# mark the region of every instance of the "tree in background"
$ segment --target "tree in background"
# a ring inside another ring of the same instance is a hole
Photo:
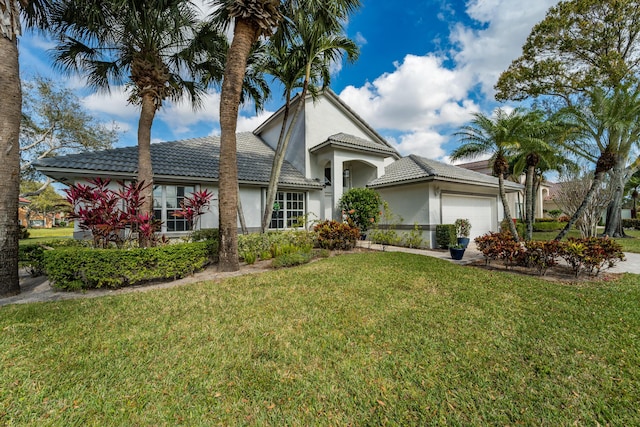
[[[328,87],[330,83],[330,66],[340,60],[346,54],[349,61],[355,61],[360,53],[356,43],[344,35],[343,25],[351,12],[361,5],[359,0],[334,0],[325,4],[307,1],[302,8],[295,4],[288,4],[284,11],[287,17],[276,34],[270,41],[273,60],[268,70],[284,87],[285,106],[282,125],[274,156],[261,225],[262,232],[266,232],[270,222],[277,193],[280,174],[291,138],[297,121],[302,114],[308,93],[315,97],[319,90]],[[299,86],[302,91],[298,94],[297,106],[290,121],[289,116],[293,90]]]
[[[634,0],[603,1],[599,0],[571,0],[561,2],[549,10],[545,18],[533,28],[523,47],[522,53],[500,77],[496,85],[498,100],[524,100],[530,98],[550,98],[562,108],[578,108],[600,96],[620,98],[622,93],[637,94],[639,90],[640,60],[640,4]],[[632,153],[621,140],[619,148],[614,144],[609,144],[610,155],[614,158],[615,164],[605,172],[614,174],[614,182],[623,183],[614,185],[615,196],[608,212],[605,233],[613,236],[620,231],[620,209],[624,184],[640,167],[640,159],[628,156]],[[615,128],[610,132],[630,135],[636,133],[636,123],[627,122],[627,129],[620,128],[621,122],[615,119]],[[600,156],[605,151],[601,150],[585,157],[597,164]],[[637,146],[637,139],[628,141]],[[627,103],[628,108],[638,108]]]
[[[18,208],[20,177],[20,164],[19,139],[22,101],[17,39],[21,33],[21,21],[28,27],[46,28],[48,23],[48,10],[51,4],[48,0],[5,0],[0,3],[0,74],[0,92],[2,96],[2,108],[0,108],[0,298],[20,293],[18,270],[18,243],[19,239]]]
[[[99,90],[109,91],[112,85],[127,84],[130,96],[128,101],[141,107],[138,128],[138,165],[137,180],[145,184],[143,212],[153,215],[153,174],[150,149],[151,129],[156,113],[167,99],[176,101],[187,97],[194,107],[199,107],[204,90],[195,74],[196,61],[194,43],[200,40],[196,37],[197,11],[190,0],[110,0],[97,2],[63,1],[56,10],[52,18],[60,38],[54,57],[55,63],[61,70],[85,75],[90,85]],[[141,241],[141,245],[146,246],[149,242]]]
[[[67,213],[71,211],[71,206],[62,195],[58,194],[52,186],[44,186],[43,183],[35,181],[26,181],[22,180],[20,187],[21,193],[34,195],[29,198],[30,203],[25,206],[27,223],[27,229],[29,226],[29,220],[35,215],[44,219],[46,224],[47,217],[51,216],[51,224],[54,225],[56,213]],[[43,186],[44,190],[40,190]]]
[[[84,151],[110,149],[117,140],[117,132],[115,126],[108,127],[99,122],[82,107],[78,98],[72,91],[51,80],[37,75],[33,80],[23,82],[23,96],[22,119],[20,132],[21,174],[24,179],[33,180],[39,176],[32,166],[34,161],[47,157]],[[45,189],[51,181],[49,179],[37,189],[30,185],[28,192],[21,188],[21,197],[32,197]]]

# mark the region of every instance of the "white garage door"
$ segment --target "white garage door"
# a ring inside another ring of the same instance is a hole
[[[441,200],[443,224],[453,224],[457,218],[468,218],[472,226],[470,236],[472,239],[488,232],[497,230],[496,198],[443,194]]]

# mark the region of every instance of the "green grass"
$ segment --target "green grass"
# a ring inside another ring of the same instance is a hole
[[[618,238],[614,239],[622,246],[624,252],[640,253],[640,230],[626,229],[625,233],[630,237],[626,238]],[[552,240],[557,236],[558,232],[554,231],[555,232],[533,232],[533,239],[542,241],[545,240]],[[576,230],[571,230],[566,237],[573,237],[580,238],[580,232]]]
[[[55,239],[68,238],[73,238],[73,227],[56,227],[54,228],[31,228],[27,231],[29,231],[30,237],[26,239],[21,239],[19,242],[20,245],[26,245],[45,242],[50,241]]]
[[[364,253],[330,258],[301,267],[176,288],[100,298],[0,307],[0,425],[116,426],[121,425],[543,425],[640,425],[640,279],[630,274],[617,281],[583,285],[554,284],[537,279],[454,265],[440,259],[401,253]]]

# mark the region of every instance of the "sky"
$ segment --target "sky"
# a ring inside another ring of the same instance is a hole
[[[532,28],[558,0],[540,0],[529,2],[518,0],[470,0],[466,1],[430,0],[362,0],[362,7],[351,16],[345,26],[346,34],[361,47],[358,62],[336,64],[330,88],[403,155],[415,154],[438,160],[448,161],[448,154],[459,145],[454,133],[471,120],[473,113],[491,114],[497,107],[511,108],[516,106],[496,103],[494,86],[499,76],[521,53],[521,48]],[[74,90],[89,113],[105,124],[115,123],[120,131],[117,146],[135,146],[139,108],[127,103],[127,95],[123,87],[113,87],[110,94],[91,92],[80,76],[62,76],[51,66],[49,50],[55,45],[40,34],[27,33],[20,40],[20,63],[23,80],[38,75],[50,77]],[[170,141],[219,134],[219,92],[211,88],[204,101],[204,109],[194,111],[189,104],[166,102],[156,116],[152,129],[152,142]],[[283,104],[280,91],[275,89],[264,110],[256,116],[253,105],[247,105],[242,108],[238,122],[238,131],[252,131]],[[203,13],[207,11],[206,0],[199,0]]]

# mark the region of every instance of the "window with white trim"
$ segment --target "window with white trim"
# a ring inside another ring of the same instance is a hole
[[[154,218],[159,219],[163,222],[162,227],[162,232],[174,232],[187,231],[191,230],[191,225],[187,220],[180,216],[176,215],[176,212],[181,210],[182,203],[185,197],[191,195],[195,190],[194,186],[158,185],[154,185],[153,196]]]
[[[301,192],[277,192],[271,219],[270,228],[273,229],[281,229],[290,228],[297,224],[299,218],[304,217],[305,213],[305,194]]]

